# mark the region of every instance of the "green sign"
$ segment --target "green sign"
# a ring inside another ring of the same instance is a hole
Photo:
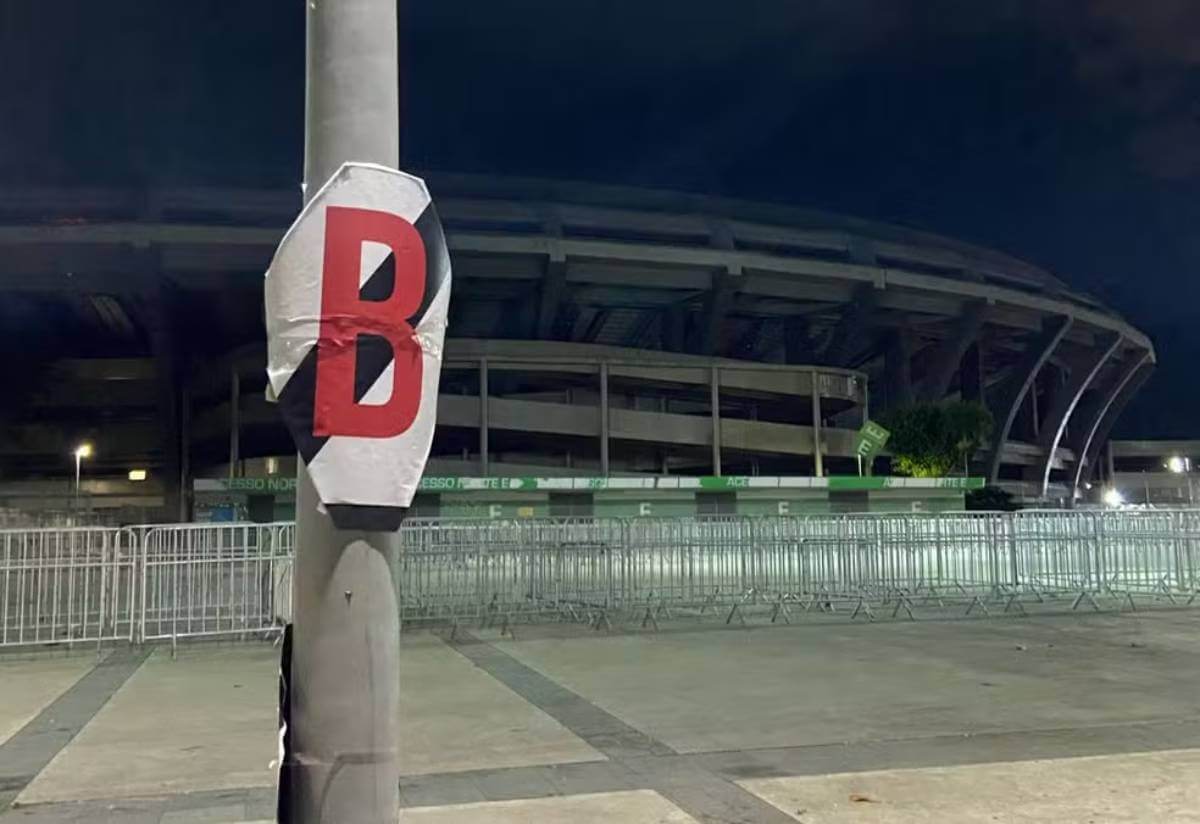
[[[935,488],[944,489],[951,489],[974,490],[983,489],[987,483],[983,477],[947,477],[934,479],[935,483]]]
[[[623,477],[602,478],[592,477],[447,477],[425,476],[420,483],[419,491],[437,493],[501,492],[616,491],[631,492],[655,490],[688,491],[720,491],[733,492],[749,490],[793,489],[872,490],[906,488],[917,489],[978,489],[984,485],[983,479],[955,477],[943,478],[869,477],[841,476],[824,477],[728,476],[712,477],[681,476]],[[204,493],[294,493],[296,485],[295,477],[247,477],[243,478],[195,479],[194,490]]]
[[[918,490],[941,489],[970,490],[983,488],[986,480],[976,477],[916,478],[885,476],[831,476],[827,480],[830,491],[877,491],[891,489],[907,489]]]
[[[890,437],[890,431],[873,421],[867,420],[857,435],[855,451],[857,456],[865,459],[874,455],[884,448]]]
[[[226,491],[259,492],[287,492],[294,491],[296,487],[296,477],[238,477],[232,478],[219,479],[220,484]]]
[[[700,489],[707,491],[734,491],[740,489],[744,489],[750,487],[750,480],[748,477],[736,476],[708,476],[700,478]]]

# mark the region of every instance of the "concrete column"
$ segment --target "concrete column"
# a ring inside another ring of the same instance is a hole
[[[138,256],[138,267],[152,283],[145,297],[146,307],[145,319],[155,367],[156,412],[161,429],[161,443],[164,508],[162,516],[168,520],[178,520],[187,507],[179,492],[183,470],[181,460],[183,437],[181,416],[183,343],[175,333],[173,308],[176,302],[174,292],[162,281],[158,255],[152,250],[143,250]]]
[[[711,368],[710,381],[710,399],[712,438],[712,471],[714,476],[722,475],[721,460],[721,431],[720,406],[719,368],[715,365]]]
[[[824,477],[822,437],[820,386],[820,376],[818,370],[812,370],[811,377],[812,424],[814,467],[814,473],[816,477]]]
[[[231,370],[230,399],[230,434],[229,457],[229,474],[230,480],[240,475],[238,464],[240,457],[240,378],[235,365]]]
[[[600,368],[600,451],[601,476],[607,477],[610,471],[609,460],[610,420],[609,393],[609,366],[606,361],[601,363]]]
[[[479,396],[480,410],[479,443],[481,476],[487,477],[489,473],[489,371],[487,357],[480,359],[479,374]]]
[[[946,394],[955,371],[959,368],[968,349],[978,338],[984,324],[987,306],[985,301],[972,301],[964,306],[948,332],[946,337],[935,346],[924,362],[925,374],[917,395],[922,401],[939,402]]]
[[[982,403],[986,402],[984,387],[983,351],[981,343],[977,342],[968,347],[961,363],[960,372],[961,396],[963,400],[974,401]]]
[[[876,334],[876,322],[879,312],[879,295],[881,291],[870,283],[863,283],[856,287],[850,303],[846,305],[820,357],[823,364],[842,367],[848,366],[855,354],[863,349],[863,345]]]

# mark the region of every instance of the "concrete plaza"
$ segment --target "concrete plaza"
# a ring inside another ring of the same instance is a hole
[[[607,635],[575,627],[519,628],[519,641],[483,630],[449,643],[428,632],[405,635],[402,660],[402,822],[608,821],[653,822],[1200,821],[1200,611],[1184,611],[910,623],[812,625]],[[0,820],[4,822],[245,822],[272,817],[277,650],[263,644],[182,646],[176,659],[164,648],[0,656]]]

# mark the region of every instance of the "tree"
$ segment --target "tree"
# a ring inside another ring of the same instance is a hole
[[[981,403],[966,401],[953,401],[937,404],[918,404],[899,409],[889,415],[885,424],[892,432],[889,444],[894,468],[903,474],[915,477],[943,477],[966,465],[970,458],[991,433],[994,424],[990,413]]]

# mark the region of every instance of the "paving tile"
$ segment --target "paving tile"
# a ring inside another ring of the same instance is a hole
[[[745,781],[741,784],[796,820],[826,824],[925,824],[932,821],[952,821],[964,824],[994,824],[998,821],[1049,824],[1060,822],[1200,822],[1200,749],[1097,757],[868,772],[822,776],[788,777]]]
[[[275,779],[269,765],[276,754],[274,738],[277,725],[277,651],[267,647],[249,646],[184,651],[175,661],[165,649],[157,650],[18,798],[18,803],[166,795],[206,790],[270,785]]]
[[[401,810],[400,824],[525,824],[529,822],[569,822],[573,824],[609,824],[620,821],[624,824],[695,824],[695,820],[657,793],[643,790],[636,791],[485,803]]]
[[[44,658],[33,658],[25,656],[0,656],[0,681],[3,685],[3,699],[0,703],[0,745],[6,741],[73,685],[96,664],[96,654],[92,652],[65,656],[51,653]]]

